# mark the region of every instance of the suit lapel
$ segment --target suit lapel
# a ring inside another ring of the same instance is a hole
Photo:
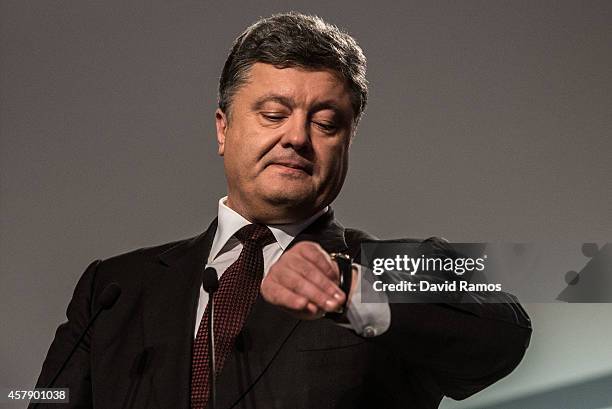
[[[201,273],[206,263],[217,225],[216,218],[204,233],[193,239],[182,242],[159,255],[158,268],[144,278],[143,325],[144,346],[152,369],[152,385],[160,407],[165,409],[190,408],[190,387],[192,347],[198,299],[201,282]]]
[[[191,357],[201,276],[208,257],[217,226],[216,218],[204,233],[193,239],[180,243],[159,255],[158,268],[144,278],[143,321],[144,347],[152,370],[152,384],[159,406],[164,409],[188,409],[190,405]],[[218,379],[218,409],[230,408],[243,399],[264,374],[300,322],[258,297],[235,347]],[[289,247],[300,241],[316,241],[328,252],[345,252],[347,248],[344,238],[344,227],[334,220],[331,208],[293,240]]]
[[[261,378],[301,321],[293,318],[276,307],[269,304],[260,296],[255,303],[233,350],[217,380],[217,388],[218,392],[217,405],[218,409],[228,409],[233,407],[242,399],[248,399],[248,393]],[[333,219],[333,211],[330,209],[294,239],[289,248],[299,241],[312,241],[317,242],[328,252],[345,252],[347,248],[344,236],[344,227]]]

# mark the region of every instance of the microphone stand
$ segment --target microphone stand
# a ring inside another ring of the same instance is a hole
[[[49,381],[43,388],[49,388],[53,387],[55,382],[66,367],[68,363],[82,342],[84,338],[102,311],[108,310],[114,306],[121,294],[121,289],[119,285],[113,282],[107,285],[103,290],[99,297],[98,302],[99,306],[93,316],[88,322],[85,328],[81,332],[79,337],[60,367],[55,373],[50,382]],[[36,409],[41,402],[37,400],[31,407],[31,409]]]
[[[208,303],[209,307],[208,328],[209,333],[208,342],[208,346],[210,353],[209,367],[211,384],[211,409],[216,409],[216,380],[215,373],[216,361],[214,345],[214,324],[213,320],[214,314],[214,306],[213,297],[214,291],[209,294],[209,299]]]
[[[210,409],[216,409],[216,394],[215,364],[214,331],[214,306],[213,297],[215,292],[218,288],[219,284],[217,273],[215,269],[211,267],[207,267],[202,274],[202,282],[203,288],[209,295],[207,308],[208,312],[208,347],[210,359],[209,360],[209,378],[211,383],[210,396]]]

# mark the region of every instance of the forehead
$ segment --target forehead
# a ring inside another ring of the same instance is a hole
[[[332,102],[344,109],[352,110],[350,99],[350,92],[345,80],[335,71],[326,69],[318,70],[305,69],[296,67],[284,68],[278,68],[270,64],[256,63],[249,69],[247,81],[237,92],[236,97],[241,96],[247,99],[256,99],[265,95],[278,95],[291,99],[297,105],[311,105],[325,101]]]

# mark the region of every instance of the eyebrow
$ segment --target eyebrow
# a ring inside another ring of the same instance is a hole
[[[281,95],[275,94],[267,94],[257,99],[251,106],[252,110],[258,110],[262,108],[265,103],[269,102],[276,102],[289,108],[294,108],[295,104],[292,99]]]
[[[295,103],[292,98],[277,94],[267,94],[254,101],[251,107],[254,111],[262,109],[267,102],[275,102],[285,106],[291,109],[295,108]],[[313,113],[328,109],[333,111],[335,116],[342,119],[344,118],[342,110],[337,104],[331,101],[322,101],[315,104],[309,111]]]

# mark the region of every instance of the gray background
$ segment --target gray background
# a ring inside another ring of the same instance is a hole
[[[79,276],[91,260],[200,233],[216,213],[216,200],[225,193],[221,159],[216,156],[213,116],[218,76],[233,38],[260,16],[291,9],[318,14],[346,29],[358,39],[368,58],[371,101],[353,146],[349,176],[335,207],[342,221],[384,237],[441,235],[455,241],[533,241],[554,240],[607,242],[612,236],[612,192],[610,180],[612,143],[612,1],[506,2],[495,1],[397,2],[262,1],[250,3],[191,1],[14,1],[0,3],[0,240],[1,300],[0,386],[31,386]],[[612,371],[610,305],[533,305],[528,305],[536,330],[527,358],[510,377],[466,402],[444,404],[449,408],[475,407],[608,376]],[[592,393],[582,401],[589,408],[606,406]]]

